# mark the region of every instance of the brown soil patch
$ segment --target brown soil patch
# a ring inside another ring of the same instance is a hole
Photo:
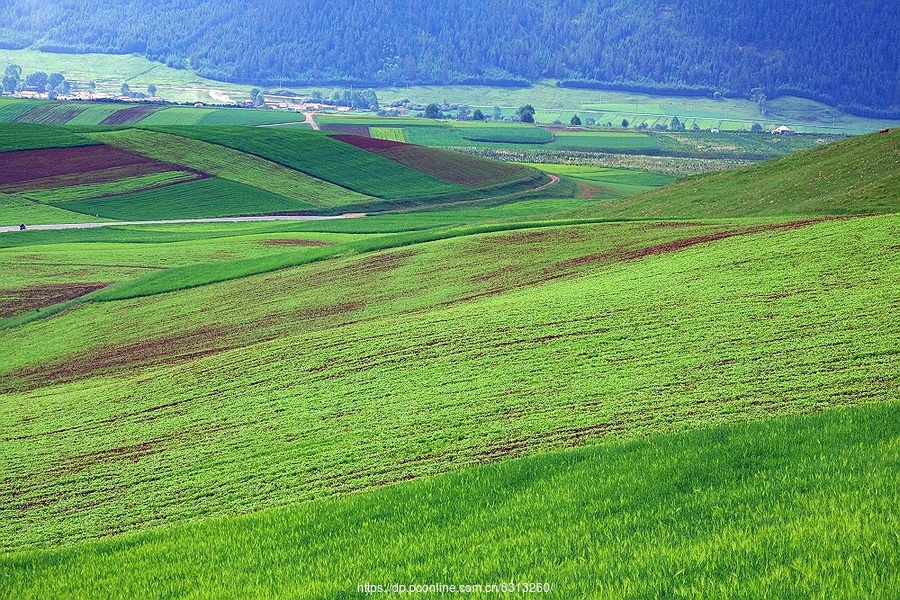
[[[108,283],[66,283],[62,284],[55,284],[35,285],[17,289],[5,290],[0,290],[0,318],[14,317],[31,311],[74,299],[106,286]]]
[[[471,188],[487,187],[528,178],[529,168],[498,161],[490,161],[477,157],[450,151],[393,142],[396,146],[372,151],[394,162],[425,173],[443,181]]]
[[[598,196],[598,191],[595,187],[579,182],[578,184],[580,189],[579,199],[589,199],[594,198]]]
[[[381,150],[391,148],[409,146],[409,144],[402,142],[369,137],[368,128],[365,128],[365,133],[353,133],[345,131],[348,135],[338,135],[330,136],[334,139],[368,151]]]
[[[334,132],[347,135],[367,138],[370,136],[369,127],[361,125],[326,124],[321,126],[321,129],[330,132]]]
[[[274,246],[295,246],[314,247],[327,245],[327,243],[319,240],[297,239],[270,239],[268,240],[263,240],[261,243],[265,245]]]
[[[100,346],[73,355],[61,362],[55,364],[23,366],[0,377],[0,392],[36,389],[45,385],[75,381],[103,373],[137,367],[165,364],[175,364],[213,354],[234,347],[235,335],[229,328],[210,326],[159,338],[119,346],[111,345]]]
[[[118,167],[132,167],[136,175],[186,169],[114,147],[101,145],[70,148],[57,148],[19,151],[3,153],[3,160],[0,160],[0,182],[3,182],[4,191],[25,191],[31,189],[41,189],[40,181],[51,177],[72,176],[69,185],[114,181],[106,170]],[[94,179],[93,173],[98,173]]]
[[[157,106],[145,105],[138,105],[130,108],[120,110],[110,115],[99,124],[104,125],[124,125],[136,123],[148,115],[157,110]]]

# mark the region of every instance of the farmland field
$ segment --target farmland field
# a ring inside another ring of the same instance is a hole
[[[274,128],[254,131],[254,135],[248,137],[241,128],[205,127],[188,130],[164,129],[169,131],[256,155],[359,193],[380,198],[394,199],[466,192],[464,187],[443,182],[435,178],[385,159],[373,161],[371,153],[312,132]]]
[[[299,201],[319,206],[332,206],[363,202],[367,197],[330,184],[257,156],[250,156],[230,148],[186,137],[145,130],[126,130],[106,133],[88,134],[95,139],[133,151],[143,153],[155,159],[184,165],[238,183],[254,186],[266,191]]]
[[[228,597],[357,597],[362,583],[546,581],[557,597],[888,597],[897,584],[897,461],[900,439],[900,272],[896,264],[900,212],[900,131],[843,140],[733,171],[683,178],[582,164],[497,164],[384,139],[290,129],[205,126],[149,129],[48,129],[41,140],[87,138],[113,145],[37,152],[118,157],[107,169],[160,162],[173,171],[212,176],[132,193],[40,205],[20,197],[27,192],[63,198],[67,186],[49,180],[91,173],[55,160],[7,185],[49,185],[0,197],[0,216],[12,206],[75,215],[59,207],[120,219],[284,211],[305,201],[290,182],[316,177],[371,187],[360,206],[400,208],[370,216],[311,222],[199,223],[0,233],[0,594],[21,597]],[[563,180],[521,199],[508,191],[524,180],[532,190],[545,169]],[[715,140],[672,136],[668,150]],[[502,198],[455,195],[495,189],[507,190]],[[427,193],[420,205],[385,202]],[[334,212],[353,204],[335,193]]]

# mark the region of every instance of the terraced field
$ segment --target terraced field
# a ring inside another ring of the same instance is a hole
[[[492,201],[316,223],[206,224],[0,233],[0,549],[0,590],[24,597],[98,597],[110,589],[130,596],[241,596],[352,597],[366,594],[359,584],[545,582],[559,596],[889,597],[897,583],[896,492],[900,382],[900,273],[896,266],[898,215],[898,132],[848,140],[745,169],[680,181],[635,197]],[[177,165],[199,147],[220,166],[232,152],[248,152],[270,165],[336,173],[339,158],[383,173],[366,184],[389,192],[407,168],[378,154],[409,150],[396,140],[362,139],[360,148],[320,133],[218,127],[91,133],[130,152],[159,147],[172,154],[150,158]],[[665,183],[657,176],[563,165],[558,172],[576,185],[650,187]],[[161,190],[237,184],[221,175],[156,190],[122,207],[168,213],[197,205]],[[496,176],[530,167],[499,165]]]

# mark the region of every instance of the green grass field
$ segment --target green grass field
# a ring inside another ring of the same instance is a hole
[[[0,233],[0,594],[18,597],[366,597],[359,584],[542,582],[558,597],[890,597],[898,583],[897,493],[900,381],[900,274],[895,261],[900,218],[900,134],[893,132],[845,140],[738,170],[684,179],[576,164],[541,166],[564,180],[517,203],[506,197],[429,206],[361,218],[311,222],[215,223]],[[394,163],[319,133],[277,128],[206,127],[93,131],[84,135],[179,164],[192,160],[248,180],[209,178],[134,194],[59,204],[87,210],[88,204],[139,216],[244,209],[244,201],[284,169],[317,170],[392,192],[401,189]],[[295,200],[259,195],[259,204]]]
[[[889,598],[898,584],[898,544],[891,505],[900,501],[893,482],[898,449],[897,406],[892,404],[694,432],[536,456],[390,487],[370,493],[144,533],[111,540],[84,543],[51,552],[30,552],[0,558],[5,574],[0,589],[19,598],[96,598],[115,590],[120,594],[150,597],[361,597],[359,586],[451,584],[455,585],[550,584],[549,596],[580,597],[726,596],[740,598],[812,596]],[[868,493],[872,488],[885,490],[878,497]]]

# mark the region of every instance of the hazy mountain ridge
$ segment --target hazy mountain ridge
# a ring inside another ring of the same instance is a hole
[[[212,78],[263,84],[352,82],[370,84],[479,82],[521,85],[542,78],[652,90],[749,95],[757,87],[770,98],[785,93],[815,98],[862,114],[900,113],[900,4],[799,0],[701,0],[591,0],[530,2],[453,0],[435,5],[377,3],[361,0],[308,0],[287,5],[274,0],[246,4],[219,0],[143,2],[132,0],[11,0],[0,7],[0,47],[35,46],[49,51],[138,53],[171,65],[187,65]]]

